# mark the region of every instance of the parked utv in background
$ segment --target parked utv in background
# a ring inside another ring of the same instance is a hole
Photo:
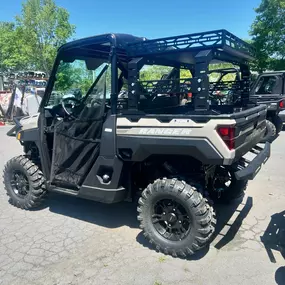
[[[257,78],[251,89],[251,100],[255,100],[259,104],[265,104],[267,107],[267,119],[266,123],[267,127],[265,135],[262,141],[270,141],[282,130],[283,124],[282,115],[284,119],[284,112],[282,113],[285,109],[285,71],[274,71],[272,72],[267,72],[260,75]],[[279,115],[281,111],[281,116]]]
[[[24,155],[13,158],[6,164],[4,171],[4,183],[12,204],[23,209],[29,209],[39,206],[48,191],[52,191],[107,203],[113,203],[140,196],[138,203],[138,219],[146,237],[159,251],[176,256],[190,255],[208,244],[215,230],[216,218],[211,200],[218,202],[226,202],[243,196],[248,180],[253,179],[270,155],[270,144],[257,145],[264,135],[267,108],[263,105],[258,106],[250,101],[249,79],[250,73],[248,62],[255,55],[251,46],[225,30],[150,40],[123,34],[107,34],[75,41],[64,45],[60,48],[40,107],[39,114],[21,119],[17,124],[16,137],[24,147]],[[217,60],[239,64],[241,77],[232,84],[232,101],[217,104],[210,99],[209,64]],[[159,79],[145,81],[140,79],[140,72],[149,65],[160,65],[168,68],[169,73]],[[63,82],[57,78],[70,78],[63,73],[78,72],[79,67],[82,71],[75,82]],[[180,78],[181,69],[188,69],[193,77]],[[191,102],[182,105],[181,101],[191,93]],[[69,92],[80,89],[81,98]],[[243,156],[249,152],[255,155],[250,160]]]
[[[238,68],[233,67],[231,68],[227,68],[213,69],[209,71],[210,83],[210,90],[209,97],[211,101],[211,104],[226,105],[236,105],[235,100],[239,101],[239,96],[235,96],[240,92],[240,86],[239,82],[241,81],[241,74]],[[211,77],[213,77],[213,75],[217,76],[216,81],[211,81]]]

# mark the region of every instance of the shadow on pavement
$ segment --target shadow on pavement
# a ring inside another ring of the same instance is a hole
[[[202,258],[208,253],[209,249],[209,245],[208,245],[194,254],[194,255],[186,257],[187,258],[179,257],[180,259],[191,260],[198,260]],[[150,243],[146,239],[141,231],[137,236],[136,240],[137,240],[138,244],[139,243],[143,246],[151,250],[156,250],[154,246]]]
[[[51,193],[46,205],[51,212],[70,217],[101,226],[109,228],[117,228],[125,225],[134,228],[138,228],[139,224],[137,220],[136,203],[123,202],[115,204],[104,204],[69,196]],[[249,212],[252,206],[252,198],[248,197],[245,203],[236,202],[229,205],[217,205],[217,221],[216,231],[214,235],[213,240],[218,236],[222,236],[218,243],[214,245],[217,249],[220,249],[233,240],[239,229],[242,223],[242,222]],[[141,231],[136,238],[137,242],[146,247],[155,250],[155,248],[146,240]],[[192,260],[198,260],[204,257],[209,250],[209,245],[192,256],[187,259]],[[226,226],[229,228],[226,234],[221,234],[222,229]],[[232,216],[236,211],[238,214],[237,218],[233,221]],[[240,210],[236,209],[239,207],[243,208]]]
[[[136,204],[127,202],[123,202],[114,204],[105,204],[70,196],[51,193],[49,197],[47,202],[47,206],[51,212],[70,217],[101,226],[109,228],[117,228],[125,225],[134,228],[138,228],[138,222],[136,216]]]
[[[276,260],[272,251],[273,250],[279,251],[285,260],[285,211],[282,212],[278,213],[277,213],[271,216],[271,218],[270,222],[265,231],[263,236],[261,236],[261,240],[264,245],[267,252],[269,258],[272,263],[276,263]]]
[[[275,280],[278,285],[284,285],[285,283],[285,268],[284,266],[279,268],[278,268],[275,274]]]
[[[233,240],[241,226],[243,221],[246,217],[250,211],[253,205],[253,201],[252,197],[247,197],[246,201],[241,203],[240,202],[236,202],[229,205],[223,206],[218,206],[216,210],[217,212],[217,219],[216,234],[214,238],[221,235],[221,239],[214,245],[215,248],[220,249],[222,248]],[[222,230],[228,228],[227,232],[224,234],[222,234]],[[235,219],[231,219],[236,212],[238,214]],[[241,208],[239,211],[238,207]]]

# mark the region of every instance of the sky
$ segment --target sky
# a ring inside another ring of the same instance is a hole
[[[79,38],[111,32],[126,33],[149,38],[153,38],[187,34],[198,32],[209,31],[217,29],[226,29],[238,36],[245,39],[249,38],[248,32],[256,14],[254,10],[260,4],[261,0],[152,0],[76,0],[55,0],[58,6],[66,8],[70,14],[70,22],[76,26],[76,33],[75,38]],[[0,0],[0,21],[13,21],[15,16],[21,13],[21,6],[22,0]]]

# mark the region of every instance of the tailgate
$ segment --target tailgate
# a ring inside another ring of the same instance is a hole
[[[236,125],[235,140],[236,159],[242,156],[253,148],[256,144],[260,142],[265,132],[266,128],[266,118],[267,108],[263,105],[244,111],[235,114]]]

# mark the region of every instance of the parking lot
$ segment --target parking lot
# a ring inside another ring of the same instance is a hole
[[[0,188],[0,284],[47,284],[51,285],[76,284],[144,284],[154,285],[175,284],[252,284],[285,284],[285,264],[280,244],[285,241],[285,131],[273,142],[271,158],[262,169],[255,180],[250,182],[246,196],[241,204],[218,208],[218,227],[216,236],[210,247],[186,260],[163,255],[154,251],[145,241],[139,229],[136,219],[136,205],[128,203],[105,205],[70,197],[52,194],[42,208],[34,211],[24,211],[10,206],[1,181]],[[0,170],[2,174],[4,162],[13,156],[21,153],[21,147],[15,139],[6,137],[7,127],[0,127]]]

